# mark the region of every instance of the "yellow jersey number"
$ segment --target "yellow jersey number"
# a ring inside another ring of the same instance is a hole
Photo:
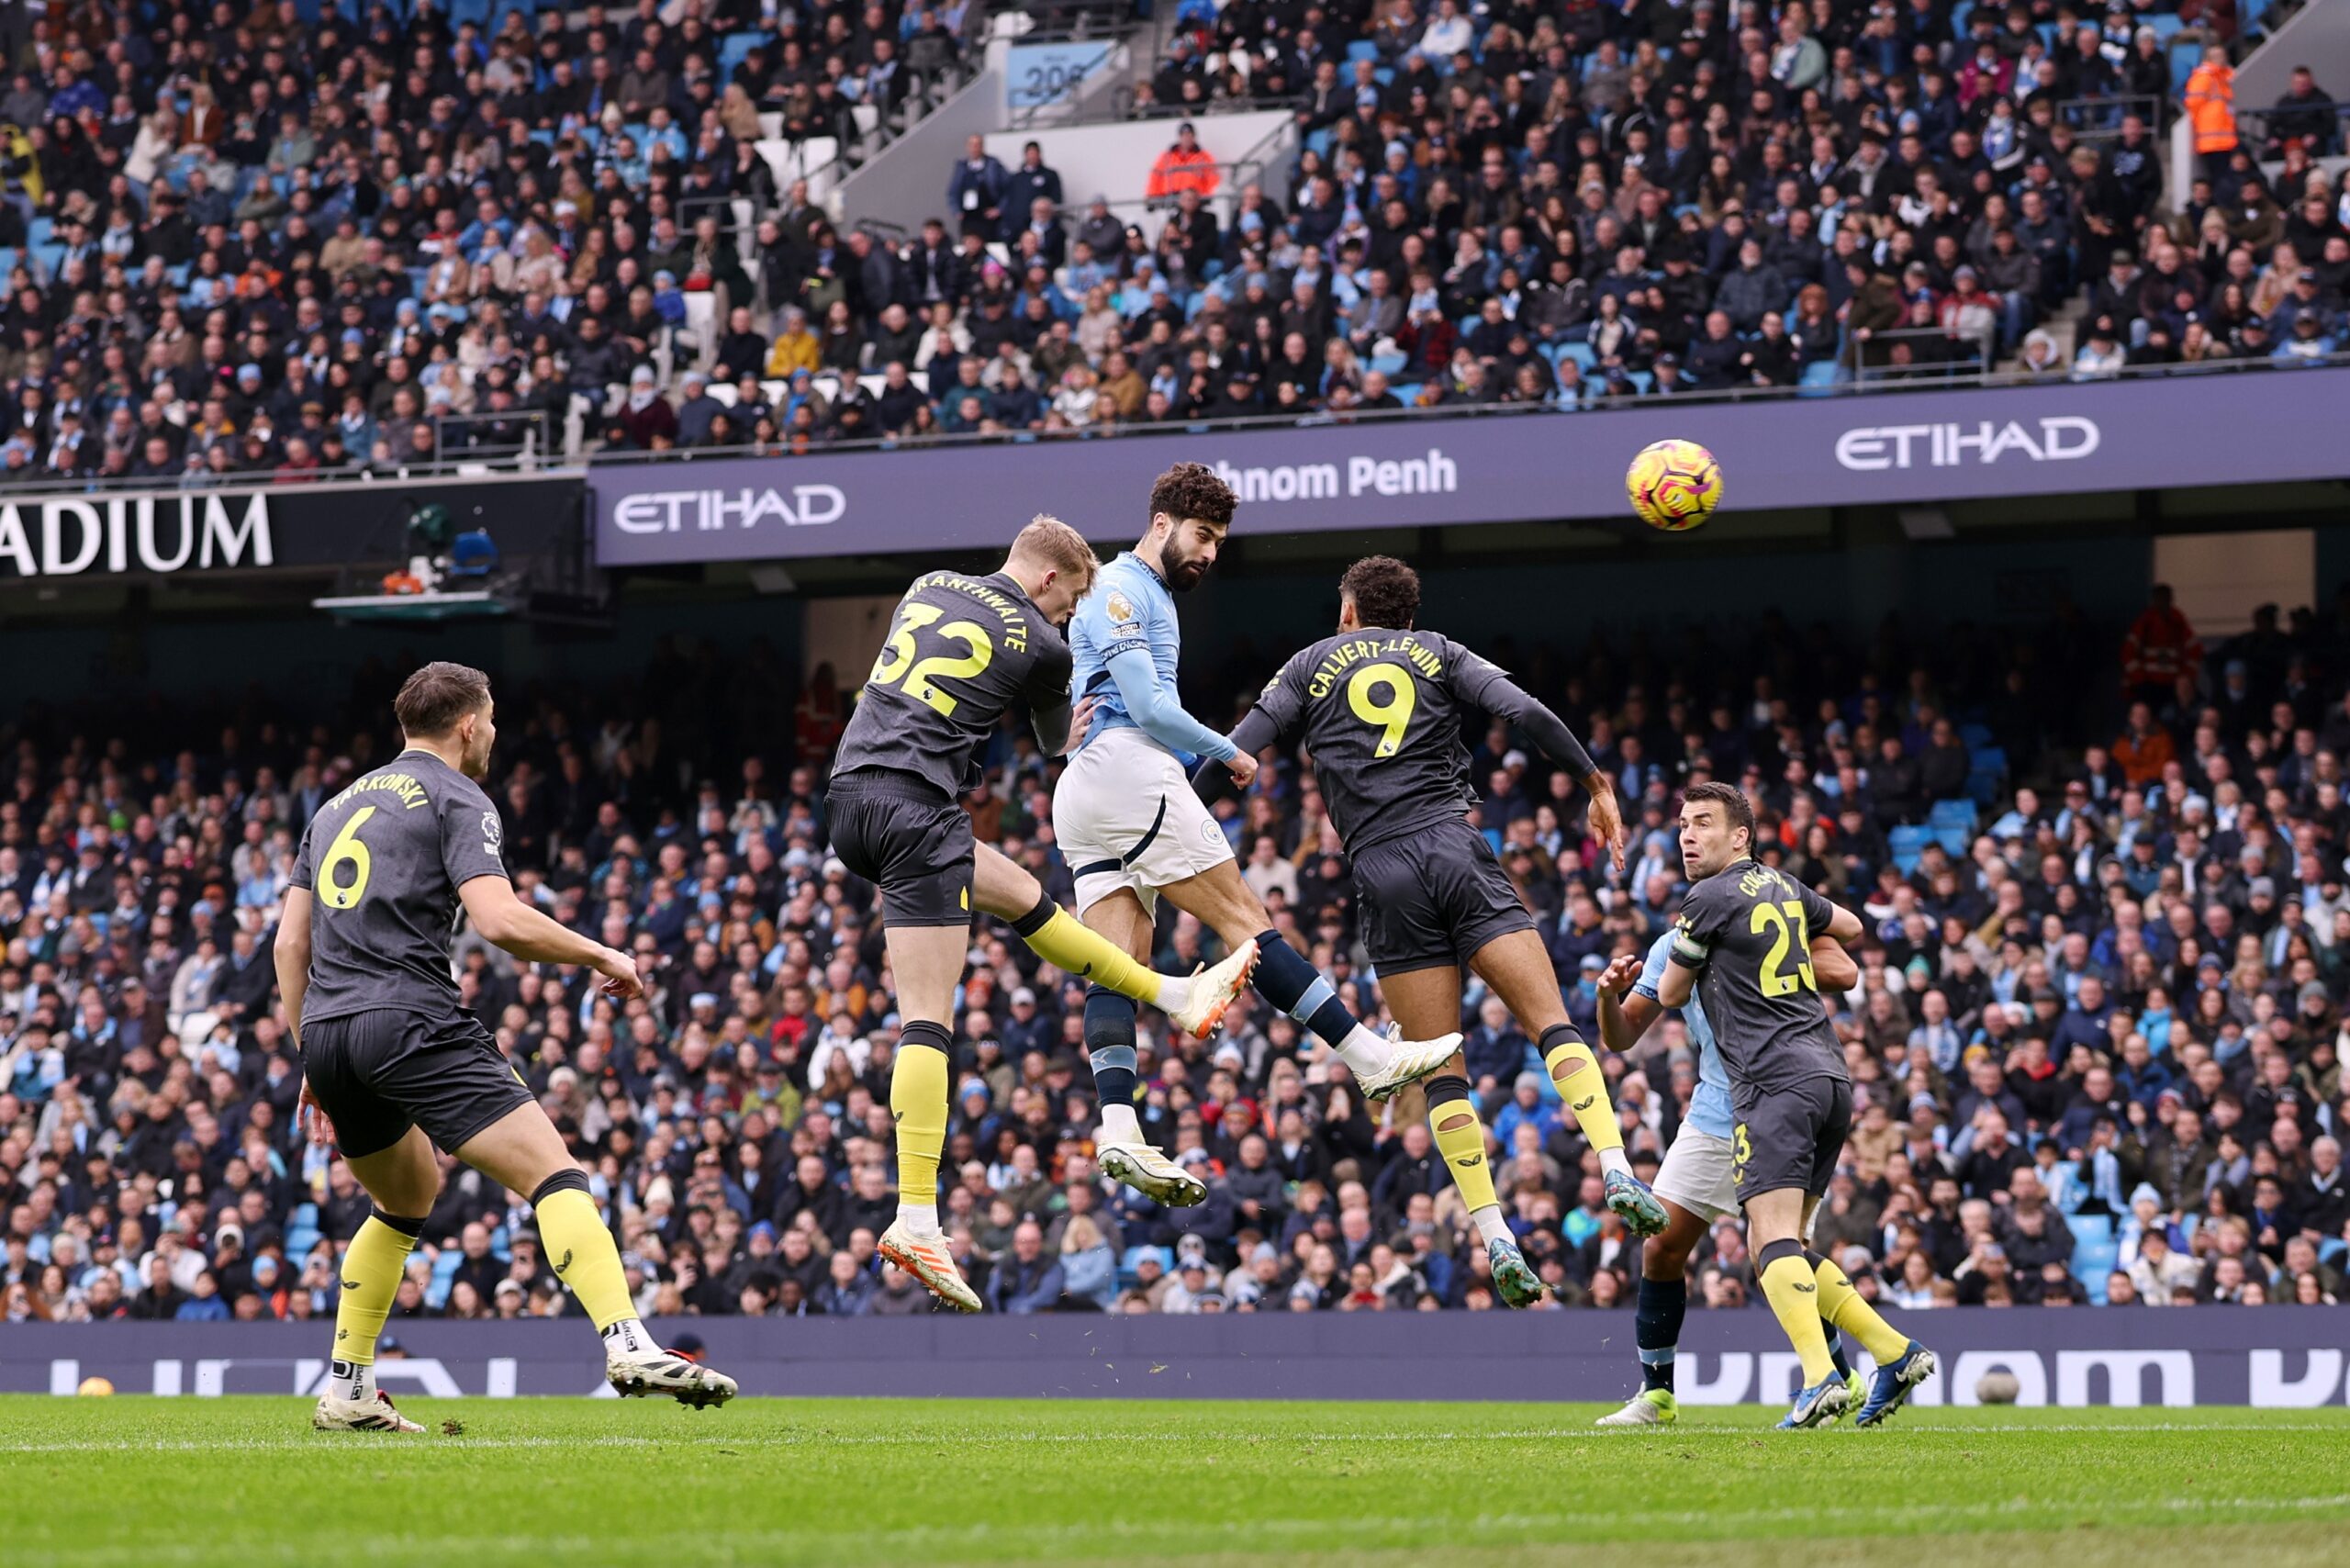
[[[372,870],[372,857],[358,831],[375,814],[375,806],[363,806],[354,812],[330,843],[314,875],[317,895],[331,910],[350,910],[363,900]]]
[[[1762,965],[1760,978],[1763,995],[1775,998],[1789,995],[1800,990],[1817,991],[1816,976],[1808,957],[1807,924],[1801,901],[1790,899],[1779,904],[1757,903],[1752,910],[1750,927],[1754,935],[1771,934],[1774,941]],[[1792,952],[1796,961],[1792,969],[1784,967]]]
[[[888,686],[902,681],[906,693],[945,715],[953,715],[958,700],[934,685],[941,678],[975,677],[989,667],[995,651],[987,630],[970,621],[955,621],[935,627],[935,635],[962,643],[968,651],[962,658],[942,655],[918,659],[914,633],[939,622],[946,611],[935,606],[916,602],[906,606],[869,675],[868,685]]]
[[[1396,755],[1416,706],[1416,682],[1410,672],[1393,663],[1377,663],[1360,668],[1348,680],[1347,694],[1349,709],[1359,719],[1383,731],[1373,756],[1381,760]],[[1383,700],[1373,695],[1382,688],[1386,693]]]

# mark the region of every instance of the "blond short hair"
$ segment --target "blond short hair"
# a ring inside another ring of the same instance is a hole
[[[1081,591],[1090,587],[1100,565],[1091,545],[1076,529],[1047,514],[1039,514],[1015,537],[1008,559],[1049,567],[1076,579]]]

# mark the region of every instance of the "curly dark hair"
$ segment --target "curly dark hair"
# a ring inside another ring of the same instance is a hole
[[[1416,571],[1398,558],[1382,554],[1360,559],[1348,568],[1339,583],[1342,598],[1354,603],[1359,622],[1364,626],[1400,630],[1412,628],[1420,601],[1420,582]]]
[[[1179,463],[1161,475],[1154,484],[1149,503],[1152,519],[1162,513],[1178,521],[1197,521],[1229,528],[1237,500],[1230,487],[1210,466],[1195,462]]]

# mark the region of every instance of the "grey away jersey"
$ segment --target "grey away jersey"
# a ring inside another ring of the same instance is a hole
[[[1473,707],[1515,721],[1517,704],[1496,689],[1516,692],[1501,667],[1438,633],[1368,630],[1326,637],[1291,658],[1256,700],[1281,742],[1304,737],[1338,835],[1350,854],[1448,819],[1458,821],[1478,800],[1469,782],[1469,751],[1460,742],[1461,714]]]
[[[1843,1054],[1820,1002],[1807,948],[1811,935],[1827,930],[1835,910],[1824,897],[1780,871],[1750,859],[1735,863],[1689,890],[1675,924],[1673,956],[1685,967],[1698,969],[1697,991],[1735,1095],[1776,1092],[1814,1078],[1847,1079]]]
[[[462,1009],[450,954],[461,885],[479,876],[504,876],[500,819],[479,786],[430,753],[411,749],[353,782],[326,802],[308,825],[290,881],[312,892],[310,978],[303,1006],[304,1023],[380,1009],[453,1016]]]
[[[869,675],[833,764],[834,778],[858,768],[883,767],[920,776],[951,799],[977,784],[981,775],[980,757],[1002,715],[1016,700],[1044,709],[1068,703],[1072,661],[1069,645],[1009,576],[1000,573],[979,578],[938,571],[917,578],[899,604],[890,633]]]

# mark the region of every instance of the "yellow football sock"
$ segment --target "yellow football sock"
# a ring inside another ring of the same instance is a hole
[[[576,1185],[565,1185],[552,1191],[543,1185],[533,1200],[543,1254],[589,1315],[599,1332],[622,1320],[637,1317],[617,1247],[582,1176]]]
[[[1014,929],[1035,953],[1068,974],[1089,980],[1138,1002],[1163,1007],[1168,1000],[1166,980],[1057,905],[1040,902],[1038,911],[1014,924]]]
[[[1798,1246],[1787,1240],[1771,1245],[1763,1252],[1774,1255],[1762,1268],[1759,1281],[1769,1303],[1801,1361],[1806,1387],[1814,1387],[1832,1376],[1834,1361],[1829,1350],[1819,1306],[1819,1284]]]
[[[335,1358],[362,1365],[374,1362],[376,1344],[404,1274],[405,1265],[425,1221],[391,1218],[377,1211],[363,1223],[338,1265],[342,1287],[336,1312]]]
[[[1543,1046],[1546,1067],[1585,1141],[1595,1150],[1603,1153],[1622,1148],[1621,1131],[1604,1075],[1590,1047],[1577,1036],[1571,1025],[1561,1025],[1544,1032]]]
[[[1818,1309],[1819,1316],[1837,1328],[1852,1335],[1881,1366],[1897,1359],[1908,1350],[1908,1338],[1889,1325],[1854,1288],[1841,1268],[1831,1260],[1817,1257],[1812,1261],[1818,1288]]]
[[[944,1025],[916,1020],[904,1025],[893,1066],[890,1105],[896,1126],[900,1205],[936,1205],[937,1173],[943,1149],[948,1109],[949,1037]]]
[[[1449,1165],[1464,1203],[1472,1214],[1498,1204],[1486,1148],[1486,1134],[1463,1079],[1451,1077],[1432,1080],[1428,1088],[1428,1119],[1438,1148]]]

